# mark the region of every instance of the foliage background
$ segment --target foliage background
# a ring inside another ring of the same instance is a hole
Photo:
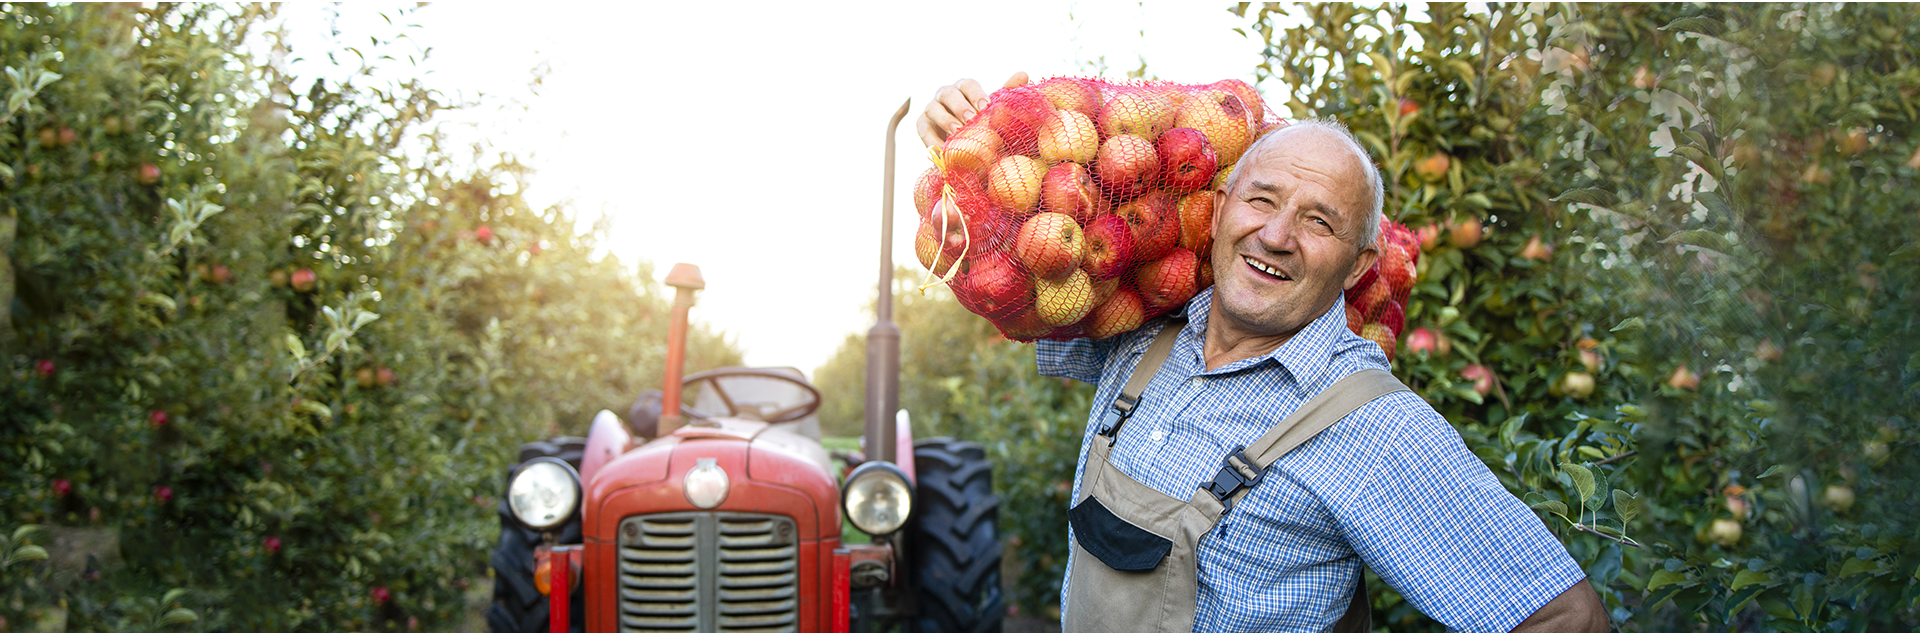
[[[601,407],[622,413],[640,388],[658,384],[668,303],[644,263],[636,270],[594,254],[601,227],[582,235],[567,209],[530,209],[515,189],[530,173],[508,156],[465,169],[434,132],[433,115],[454,105],[423,85],[329,85],[287,76],[273,61],[287,55],[279,34],[259,32],[273,16],[260,7],[14,4],[0,14],[0,60],[7,68],[8,114],[1,128],[0,300],[10,319],[0,321],[0,497],[8,525],[38,524],[25,543],[105,529],[115,536],[125,564],[78,577],[15,565],[0,614],[10,628],[267,630],[452,629],[466,613],[465,589],[483,577],[497,529],[493,501],[518,443],[584,428]],[[699,368],[739,363],[739,348],[706,328],[695,328],[689,362]],[[159,622],[167,608],[196,610],[194,622]],[[272,48],[266,60],[246,54],[256,44]]]

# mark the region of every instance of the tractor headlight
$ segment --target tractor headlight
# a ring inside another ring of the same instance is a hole
[[[541,457],[523,464],[511,481],[508,492],[509,505],[516,518],[528,527],[537,531],[552,530],[564,524],[577,509],[581,496],[579,478],[576,471],[564,461],[550,457]]]
[[[688,471],[683,480],[684,494],[689,503],[700,509],[710,509],[719,505],[726,499],[730,489],[730,481],[726,472],[717,465],[717,460],[713,458],[701,458],[696,460],[696,466]]]
[[[912,489],[904,472],[894,465],[886,462],[869,462],[858,467],[847,477],[843,495],[843,509],[850,521],[863,532],[874,536],[892,533],[904,525],[912,510]]]

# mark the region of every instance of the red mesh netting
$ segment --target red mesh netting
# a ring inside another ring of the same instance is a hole
[[[948,283],[963,306],[989,319],[1007,338],[1020,341],[1115,336],[1179,307],[1212,283],[1211,252],[1212,192],[1255,138],[1284,123],[1244,81],[1227,80],[1211,84],[1129,83],[1063,77],[994,92],[988,105],[933,152],[936,165],[920,178],[913,194],[921,218],[915,251],[932,278]],[[1411,277],[1404,286],[1393,285],[1388,306],[1369,307],[1361,316],[1377,322],[1406,301]],[[1382,342],[1389,350],[1404,321],[1403,309]],[[1348,293],[1368,293],[1377,274]],[[1382,237],[1411,234],[1397,226]]]

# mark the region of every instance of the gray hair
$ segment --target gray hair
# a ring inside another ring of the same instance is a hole
[[[1225,185],[1229,192],[1236,190],[1244,174],[1248,159],[1279,144],[1284,133],[1299,130],[1317,130],[1329,133],[1342,140],[1347,148],[1351,150],[1362,166],[1370,199],[1368,213],[1364,218],[1359,245],[1361,250],[1373,246],[1379,236],[1384,204],[1384,186],[1377,167],[1357,137],[1343,124],[1331,119],[1305,119],[1291,122],[1287,125],[1271,131],[1256,140],[1233,166]]]

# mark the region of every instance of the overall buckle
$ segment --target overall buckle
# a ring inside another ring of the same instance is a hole
[[[1103,415],[1098,434],[1108,437],[1110,447],[1114,442],[1118,430],[1130,416],[1139,403],[1138,399],[1131,398],[1123,394],[1115,398],[1109,409]]]
[[[1263,482],[1265,475],[1265,469],[1257,465],[1244,455],[1244,446],[1238,446],[1222,460],[1223,466],[1210,482],[1204,482],[1200,486],[1218,499],[1223,507],[1223,515],[1231,510],[1234,504],[1233,496],[1243,489],[1251,488]],[[1234,459],[1238,459],[1241,465],[1235,465]],[[1248,476],[1249,471],[1253,476]]]

